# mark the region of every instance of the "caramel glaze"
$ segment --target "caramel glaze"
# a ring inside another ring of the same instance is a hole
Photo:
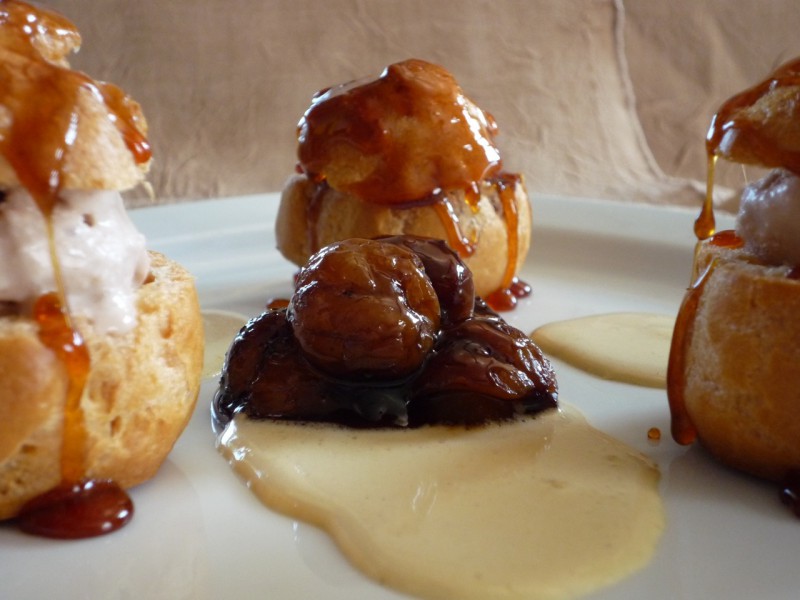
[[[736,143],[746,147],[748,155],[754,158],[761,167],[783,167],[800,175],[800,152],[781,146],[760,130],[755,120],[743,116],[742,110],[751,107],[769,93],[781,87],[800,86],[800,57],[783,64],[765,80],[727,100],[714,115],[706,137],[707,171],[706,196],[700,213],[694,224],[694,232],[698,241],[695,253],[696,258],[701,243],[705,242],[727,248],[743,247],[743,240],[733,231],[716,232],[713,205],[713,193],[716,164],[722,153],[720,147],[727,134],[736,135]],[[697,432],[686,409],[684,396],[687,354],[692,336],[695,319],[705,284],[718,264],[712,260],[689,289],[678,312],[671,346],[667,377],[667,389],[672,421],[671,432],[676,442],[687,445],[696,441]],[[791,472],[781,487],[781,499],[800,517],[800,469]],[[800,278],[800,264],[789,270],[787,278]]]
[[[693,326],[699,303],[706,282],[716,263],[712,262],[691,287],[684,297],[678,313],[671,343],[670,354],[667,372],[667,382],[668,400],[671,413],[671,431],[673,439],[680,444],[687,445],[693,443],[696,438],[696,430],[686,409],[684,396],[687,352],[693,331]]]
[[[87,537],[105,533],[123,526],[132,516],[132,504],[126,493],[113,482],[86,479],[85,452],[86,432],[80,402],[90,370],[89,352],[80,333],[72,323],[53,236],[52,213],[60,198],[65,159],[74,141],[79,126],[77,108],[79,94],[87,92],[103,100],[108,110],[108,118],[117,128],[137,163],[144,164],[151,158],[150,147],[141,130],[135,105],[120,89],[110,84],[95,82],[85,75],[71,70],[60,62],[63,49],[77,48],[81,40],[74,24],[59,15],[15,0],[0,0],[0,49],[4,53],[0,68],[0,104],[8,113],[3,117],[0,153],[13,169],[21,185],[28,190],[46,219],[51,257],[57,289],[44,295],[35,303],[33,315],[39,326],[39,338],[62,362],[68,381],[65,401],[61,466],[61,483],[54,489],[28,502],[20,512],[19,525],[30,533],[59,538]]]
[[[213,409],[217,424],[223,425],[241,411],[251,418],[333,422],[353,427],[416,427],[433,424],[472,426],[538,412],[557,406],[557,382],[550,363],[528,337],[505,322],[474,294],[471,273],[444,241],[410,236],[393,236],[370,240],[344,240],[321,251],[301,270],[300,285],[287,308],[269,310],[249,322],[238,334],[227,355]],[[434,330],[435,340],[429,350],[419,353],[416,338],[405,336],[404,346],[389,354],[386,346],[403,336],[413,321],[425,332]],[[354,336],[361,354],[340,353],[337,364],[319,362],[318,357],[331,341]],[[430,285],[423,288],[409,279],[409,271],[396,256],[410,258]],[[438,316],[423,323],[422,311],[409,318],[385,308],[392,305],[410,312],[413,307],[434,309]],[[340,259],[331,259],[334,253],[351,256],[356,272]],[[366,279],[353,283],[359,272],[366,272]],[[377,279],[376,292],[364,284]],[[397,260],[383,260],[386,253]],[[405,361],[400,372],[397,360]]]
[[[768,168],[783,167],[800,176],[800,152],[778,144],[764,131],[760,128],[755,120],[747,117],[743,111],[751,107],[768,94],[780,88],[800,86],[800,58],[796,58],[782,65],[763,81],[727,100],[713,117],[706,138],[706,151],[708,159],[706,198],[701,212],[695,224],[695,234],[700,241],[713,235],[715,226],[712,204],[715,166],[720,151],[720,147],[726,135],[733,134],[737,137],[735,143],[746,147],[748,156],[758,161],[759,166]]]
[[[514,307],[518,298],[530,294],[530,287],[515,277],[519,248],[515,188],[522,183],[519,176],[502,171],[500,155],[493,141],[498,129],[492,116],[478,108],[465,97],[451,74],[436,65],[413,59],[387,67],[376,80],[352,82],[318,92],[298,126],[298,170],[318,184],[307,211],[311,252],[321,249],[316,234],[321,202],[329,185],[340,191],[352,194],[364,201],[400,208],[431,205],[447,231],[447,243],[463,258],[473,255],[477,241],[464,235],[449,192],[463,190],[464,200],[473,211],[477,211],[483,185],[495,189],[502,205],[496,208],[506,221],[508,252],[502,285],[485,300],[496,310],[508,310]]]

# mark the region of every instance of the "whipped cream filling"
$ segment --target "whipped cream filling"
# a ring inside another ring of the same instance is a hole
[[[748,185],[743,192],[736,225],[737,234],[744,240],[746,249],[766,263],[773,265],[800,266],[800,177],[785,169],[775,169],[759,180]]]
[[[63,191],[52,215],[56,251],[62,274],[68,306],[72,314],[87,317],[99,332],[125,332],[136,324],[136,292],[147,276],[150,262],[145,245],[145,239],[129,219],[118,191],[96,191]],[[17,306],[23,315],[42,294],[57,290],[51,257],[45,218],[28,192],[22,188],[7,190],[5,198],[0,200],[0,270],[0,302]]]

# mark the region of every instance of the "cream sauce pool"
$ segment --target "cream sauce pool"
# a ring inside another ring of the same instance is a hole
[[[221,451],[265,505],[294,518],[315,524],[327,531],[354,565],[371,578],[392,588],[427,599],[521,599],[573,597],[614,583],[648,563],[664,527],[664,512],[658,492],[659,471],[649,459],[588,425],[577,409],[563,408],[518,421],[473,428],[427,427],[409,430],[354,430],[331,425],[251,420],[240,414],[228,425],[217,440]]]
[[[665,388],[669,351],[675,317],[648,313],[610,313],[548,323],[535,330],[530,336],[548,356],[560,359],[580,369],[605,379],[654,388]]]

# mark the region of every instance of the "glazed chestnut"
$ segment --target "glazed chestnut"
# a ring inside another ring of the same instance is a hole
[[[351,239],[332,244],[317,252],[299,272],[296,282],[296,290],[288,306],[287,315],[295,336],[309,362],[321,370],[334,376],[347,378],[358,377],[367,379],[404,377],[418,369],[433,346],[440,324],[440,307],[437,295],[420,259],[414,252],[396,244],[364,239]]]
[[[363,386],[322,376],[308,362],[294,336],[286,316],[286,309],[268,311],[253,319],[238,333],[227,355],[219,388],[213,402],[213,415],[218,425],[224,425],[239,412],[256,419],[273,418],[294,420],[335,422],[351,426],[382,426],[403,425],[407,423],[406,405],[399,388],[391,386]]]
[[[533,341],[487,308],[482,300],[478,300],[475,316],[443,331],[421,377],[415,380],[408,406],[409,425],[425,423],[473,424],[496,420],[508,419],[520,414],[531,414],[557,406],[557,386],[554,370]]]
[[[263,417],[293,411],[282,392],[284,388],[292,391],[290,396],[298,399],[317,397],[319,389],[316,377],[309,377],[310,367],[301,360],[291,328],[286,320],[285,309],[266,312],[248,322],[237,335],[228,351],[222,371],[220,387],[214,399],[214,414],[219,421],[226,422],[242,409],[248,414],[257,413]],[[263,400],[265,390],[267,401]],[[266,403],[270,407],[264,410]]]
[[[442,240],[409,235],[377,237],[378,240],[402,246],[411,250],[419,257],[437,295],[440,304],[442,327],[464,320],[472,315],[475,298],[475,291],[472,273],[455,252]]]
[[[557,405],[557,384],[552,368],[533,341],[506,322],[474,293],[470,271],[442,242],[424,238],[401,236],[376,240],[352,239],[321,250],[298,275],[296,292],[285,309],[268,310],[243,328],[230,348],[213,408],[216,419],[223,424],[240,411],[250,417],[333,422],[355,427],[415,427],[434,424],[473,425],[535,413]]]

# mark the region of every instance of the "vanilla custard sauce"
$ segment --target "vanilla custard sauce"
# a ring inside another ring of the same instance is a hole
[[[606,379],[654,388],[665,388],[670,344],[675,320],[674,316],[646,313],[610,313],[548,323],[536,329],[530,336],[548,356],[560,359],[580,369]]]
[[[219,439],[220,449],[256,495],[270,508],[325,529],[356,567],[381,584],[427,599],[524,599],[572,597],[614,583],[648,563],[663,529],[664,515],[658,489],[659,474],[656,466],[644,456],[590,426],[576,409],[563,407],[532,418],[472,428],[430,426],[417,429],[351,429],[332,425],[249,419],[241,414],[228,424]]]

